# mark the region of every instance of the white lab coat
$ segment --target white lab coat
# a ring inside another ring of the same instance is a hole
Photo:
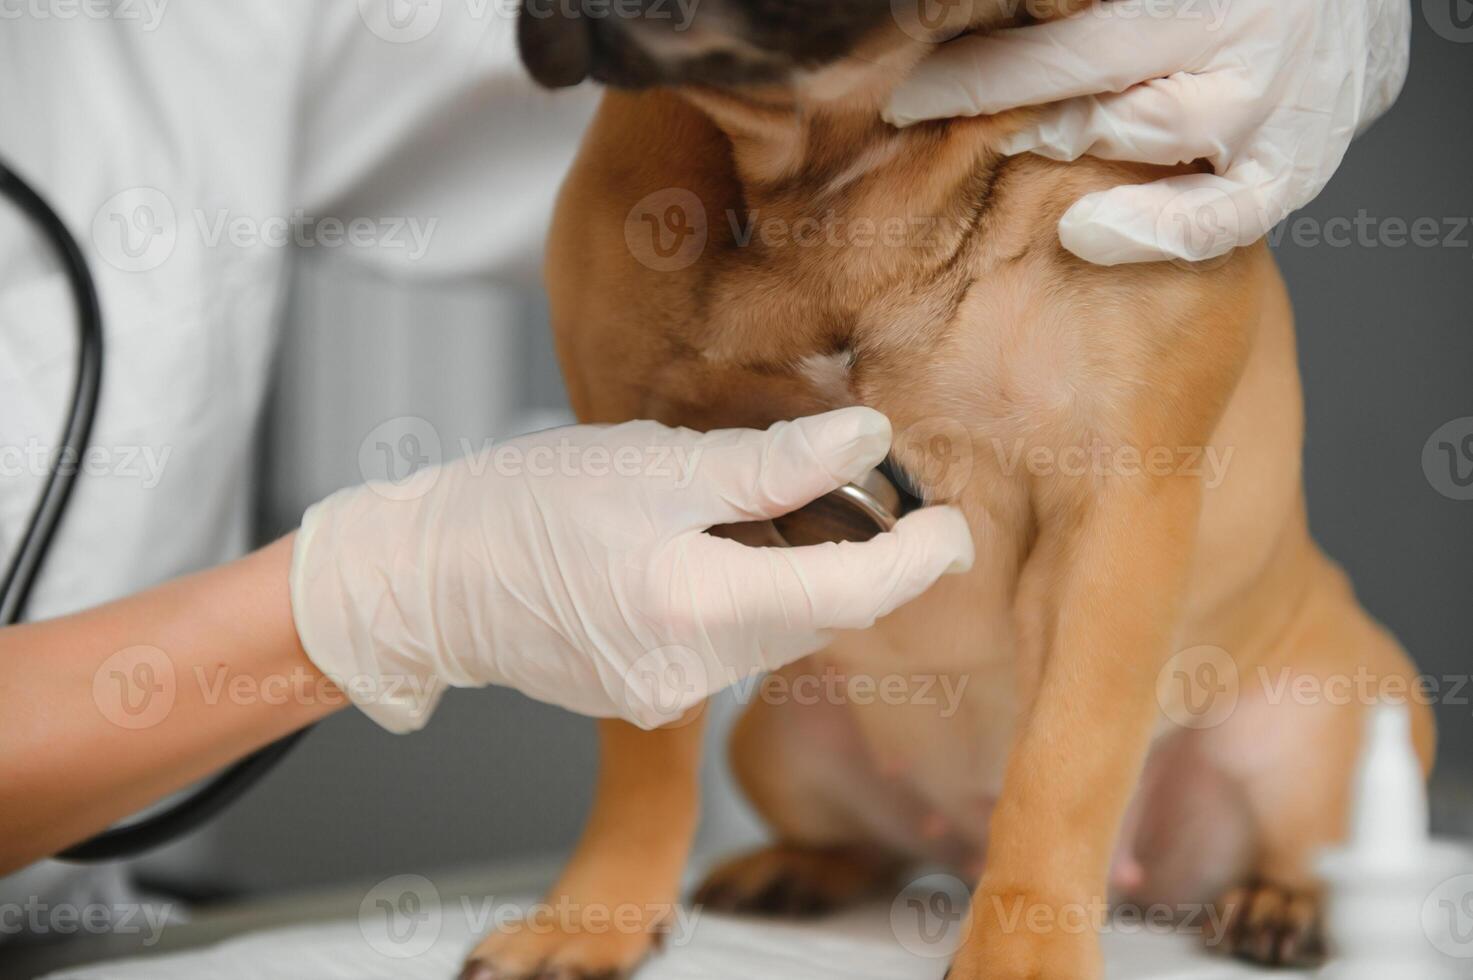
[[[94,451],[29,607],[32,618],[53,616],[99,603],[241,554],[248,544],[253,428],[262,409],[290,256],[298,247],[330,248],[396,275],[526,277],[534,270],[554,194],[590,105],[590,93],[554,96],[534,91],[515,62],[513,4],[496,0],[110,0],[106,3],[0,4],[0,156],[49,200],[84,247],[100,289],[108,348]],[[8,556],[30,514],[72,390],[75,340],[68,287],[46,248],[18,213],[0,201],[0,552]],[[306,217],[331,219],[314,239],[292,227]]]

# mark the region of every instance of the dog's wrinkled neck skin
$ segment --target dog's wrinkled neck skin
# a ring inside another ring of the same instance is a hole
[[[850,227],[932,229],[922,237],[908,230],[897,246],[844,249],[808,246],[783,248],[787,262],[822,259],[827,278],[858,288],[867,280],[883,281],[898,270],[923,271],[953,254],[957,237],[970,219],[977,195],[986,191],[1003,158],[996,146],[1022,121],[1019,112],[984,118],[935,121],[900,130],[882,120],[881,111],[895,88],[934,46],[894,34],[875,38],[850,57],[795,77],[790,83],[733,90],[699,87],[678,88],[677,93],[711,120],[729,139],[732,166],[748,213],[760,213],[764,221],[788,225],[841,222]]]
[[[708,164],[713,172],[729,168],[737,193],[706,208],[727,217],[702,259],[706,282],[694,320],[702,325],[697,346],[711,364],[763,363],[785,367],[816,355],[851,356],[862,341],[857,329],[889,295],[926,296],[920,303],[945,310],[964,293],[974,267],[968,256],[990,232],[986,222],[992,189],[1007,165],[997,147],[1013,123],[1005,118],[944,120],[898,130],[884,122],[879,112],[891,88],[904,74],[904,62],[868,63],[865,71],[849,75],[860,83],[835,96],[823,87],[829,78],[813,78],[813,90],[796,85],[762,92],[688,88],[677,93],[726,136],[730,159]],[[766,281],[804,284],[800,290],[753,288]],[[884,331],[885,342],[908,343],[905,329]]]

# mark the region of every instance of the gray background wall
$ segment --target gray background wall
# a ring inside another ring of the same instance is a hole
[[[1473,661],[1473,503],[1441,495],[1422,467],[1423,445],[1444,422],[1473,415],[1473,229],[1465,225],[1457,242],[1438,247],[1301,244],[1286,232],[1276,250],[1297,304],[1308,408],[1308,482],[1314,531],[1329,551],[1349,568],[1367,605],[1403,639],[1429,673],[1467,674]],[[285,765],[194,845],[210,852],[210,877],[260,891],[562,852],[572,843],[589,800],[596,755],[591,724],[502,691],[453,693],[430,729],[411,738],[392,738],[351,712],[322,725]],[[313,406],[328,417],[310,424],[361,434],[391,415],[423,414],[445,431],[480,437],[511,432],[562,402],[537,296],[511,287],[473,282],[408,290],[314,262],[301,268],[288,341],[300,370],[288,370],[268,445],[267,526],[285,526],[316,495],[351,477],[356,436],[343,459],[314,458],[302,440],[303,413]],[[1358,143],[1329,190],[1300,214],[1320,228],[1363,211],[1379,220],[1433,218],[1440,224],[1473,218],[1473,31],[1452,28],[1447,11],[1467,13],[1463,0],[1419,0],[1413,72],[1398,107]],[[376,360],[358,355],[327,398],[299,367],[332,359],[332,322],[385,336],[412,329],[413,345],[388,343],[393,356]],[[1461,703],[1442,706],[1444,796],[1456,800],[1472,775],[1473,691]],[[727,838],[744,824],[729,797],[717,792],[707,842]],[[1443,821],[1473,832],[1473,807],[1446,808]]]
[[[1468,674],[1473,667],[1473,502],[1451,499],[1436,490],[1422,465],[1423,447],[1440,425],[1473,415],[1473,26],[1448,39],[1431,29],[1429,15],[1455,9],[1467,20],[1470,8],[1460,0],[1419,0],[1411,76],[1397,107],[1354,145],[1342,170],[1321,196],[1301,213],[1323,225],[1337,217],[1355,219],[1362,210],[1379,219],[1383,236],[1396,240],[1388,219],[1435,218],[1450,233],[1461,222],[1455,244],[1433,247],[1296,245],[1289,234],[1275,248],[1296,305],[1307,408],[1306,467],[1312,529],[1325,548],[1348,568],[1367,607],[1398,635],[1427,674]],[[1473,691],[1465,691],[1440,708],[1444,793],[1462,795],[1456,784],[1473,775]],[[1462,828],[1473,832],[1473,811]],[[1446,819],[1463,821],[1460,808]]]

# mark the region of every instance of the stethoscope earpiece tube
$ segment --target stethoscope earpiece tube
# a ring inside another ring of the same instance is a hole
[[[32,515],[0,583],[0,626],[10,626],[20,621],[74,487],[90,439],[100,393],[103,357],[102,317],[96,288],[81,249],[54,210],[27,184],[0,161],[0,193],[15,203],[45,234],[61,262],[75,300],[78,334],[77,366],[74,389],[59,447]]]
[[[104,348],[102,314],[97,289],[82,250],[59,216],[33,188],[0,161],[0,195],[12,201],[44,234],[62,264],[75,300],[78,336],[77,364],[74,389],[58,449],[34,510],[0,582],[0,627],[13,626],[23,618],[30,595],[71,497],[90,440],[100,397]],[[308,729],[303,729],[255,752],[210,781],[204,787],[161,812],[109,830],[56,855],[61,859],[80,862],[110,861],[151,850],[199,827],[240,797],[284,757]]]

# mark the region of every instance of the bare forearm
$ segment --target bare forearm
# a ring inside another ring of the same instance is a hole
[[[68,846],[263,745],[347,705],[347,699],[305,657],[294,627],[287,586],[292,541],[289,537],[239,561],[176,581],[105,606],[59,619],[0,630],[0,702],[4,707],[0,736],[0,874]]]

